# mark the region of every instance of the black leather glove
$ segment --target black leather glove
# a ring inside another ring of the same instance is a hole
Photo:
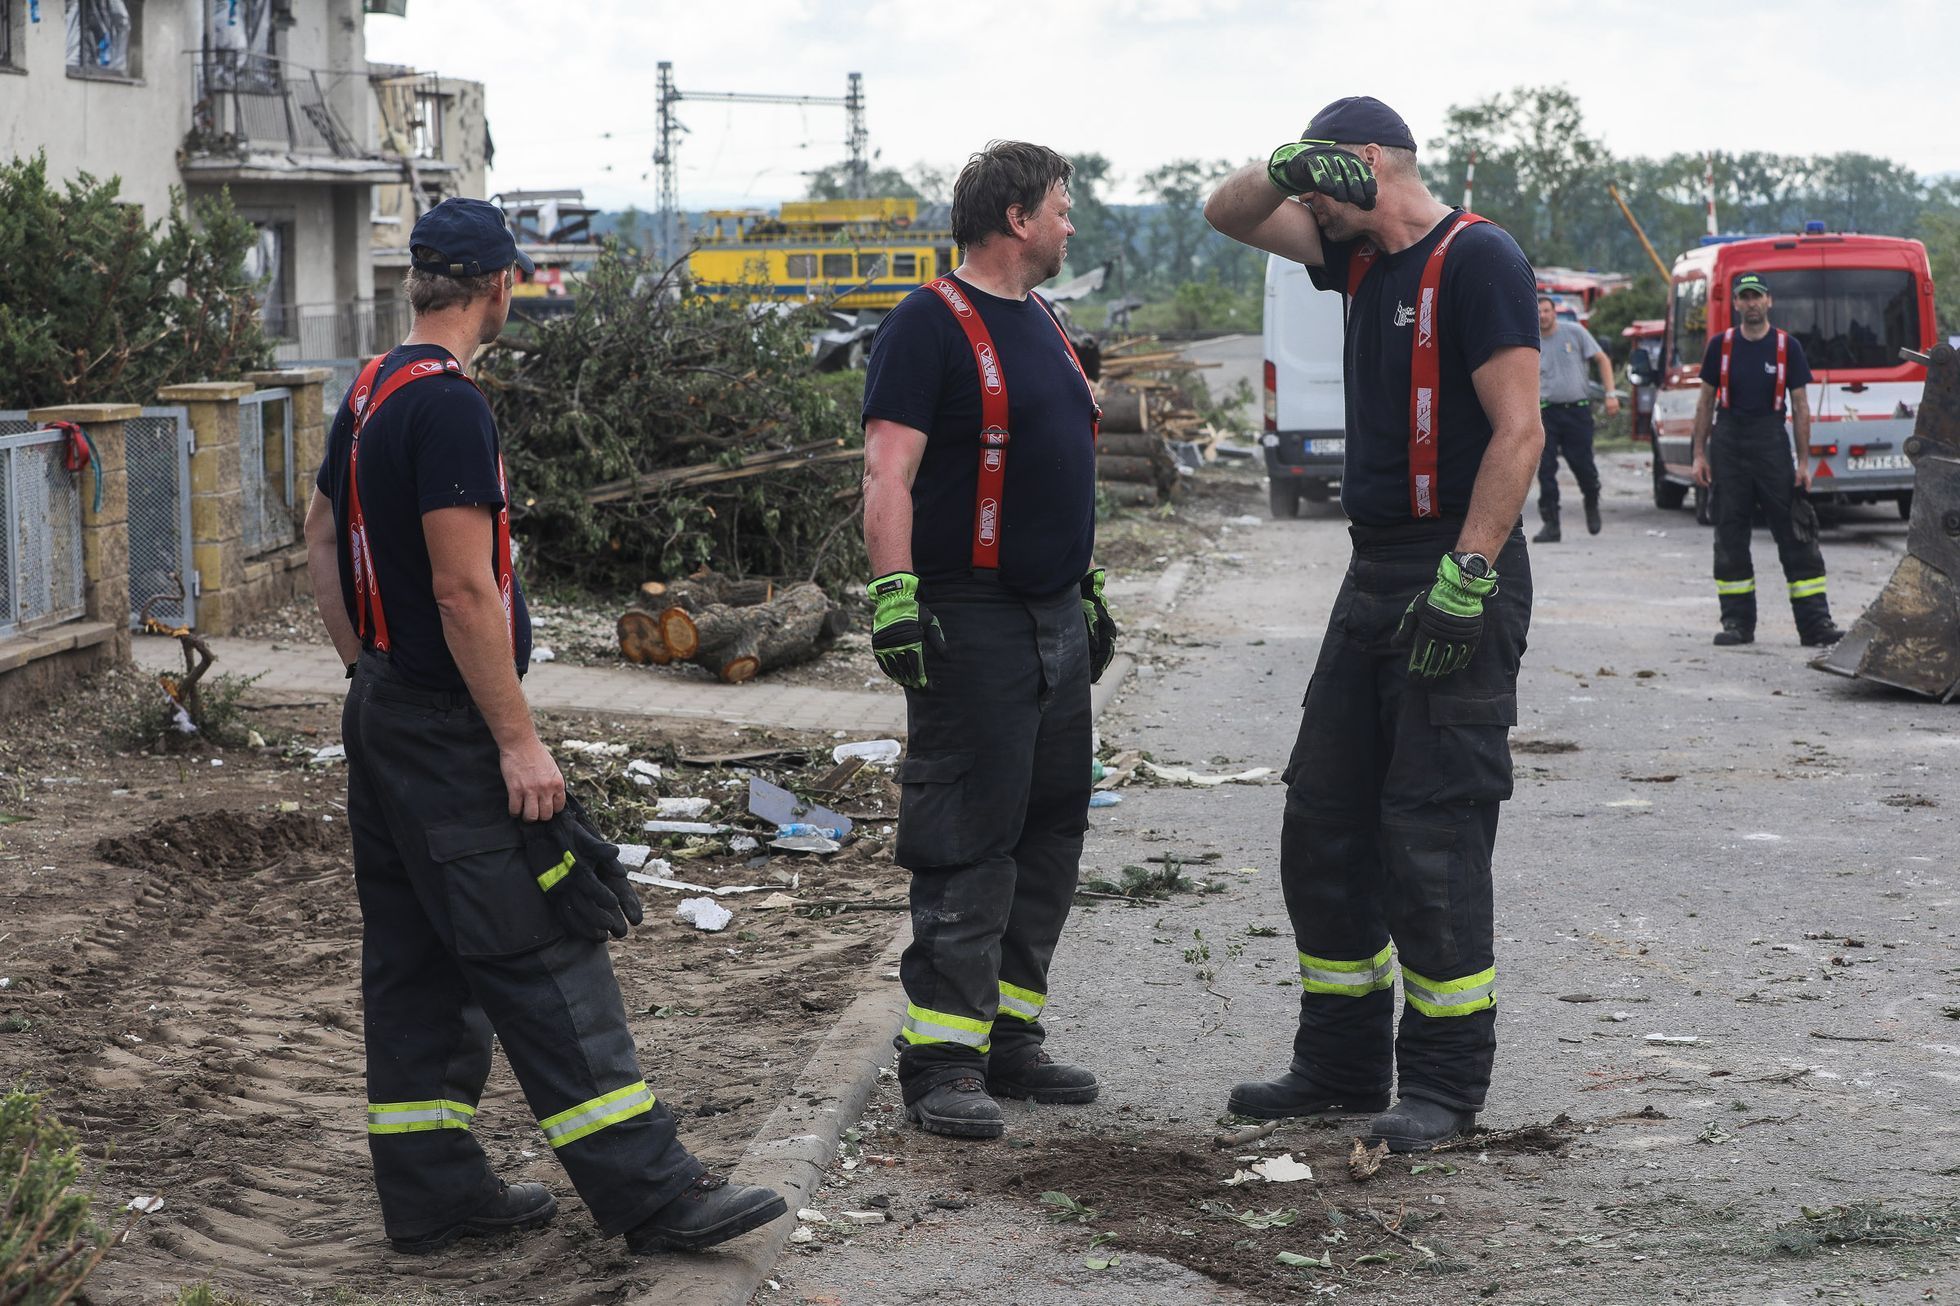
[[[581,804],[568,793],[566,807],[549,821],[524,824],[523,830],[528,860],[539,885],[567,933],[585,939],[624,938],[630,927],[643,921],[643,909],[617,855],[617,847],[598,836]]]

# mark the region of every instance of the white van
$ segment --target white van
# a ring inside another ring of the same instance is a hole
[[[1272,255],[1266,270],[1263,324],[1264,366],[1264,448],[1273,517],[1292,518],[1302,497],[1318,503],[1327,499],[1342,477],[1345,442],[1345,414],[1343,372],[1344,317],[1342,295],[1315,289],[1304,266]]]

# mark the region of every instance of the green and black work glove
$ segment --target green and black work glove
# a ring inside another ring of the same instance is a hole
[[[1105,569],[1095,568],[1086,574],[1080,582],[1081,604],[1087,626],[1092,684],[1098,682],[1114,657],[1119,631],[1110,614],[1103,595]]]
[[[943,656],[947,649],[941,623],[917,600],[918,576],[908,572],[893,572],[872,580],[866,588],[874,602],[872,649],[881,671],[894,682],[911,689],[926,689],[928,681],[925,665],[925,646],[929,641],[934,651]]]
[[[1391,647],[1410,649],[1408,668],[1411,678],[1434,682],[1458,673],[1470,663],[1483,630],[1483,602],[1497,591],[1496,574],[1480,578],[1464,575],[1453,556],[1446,554],[1439,564],[1435,581],[1412,599],[1391,642]]]
[[[643,921],[642,906],[613,845],[599,836],[578,800],[568,794],[566,807],[549,821],[527,823],[522,826],[529,865],[567,934],[584,939],[624,938],[630,927]]]
[[[1356,154],[1336,148],[1332,142],[1316,140],[1299,140],[1282,144],[1269,157],[1268,176],[1275,186],[1289,195],[1322,194],[1335,201],[1370,210],[1376,206],[1377,180],[1369,165]]]

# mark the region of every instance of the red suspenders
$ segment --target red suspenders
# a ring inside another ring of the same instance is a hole
[[[928,289],[936,293],[951,311],[974,352],[981,396],[982,415],[971,565],[977,570],[998,570],[1006,450],[1009,442],[1009,402],[998,354],[988,330],[975,307],[952,277],[943,277],[926,284]],[[1088,380],[1061,324],[1044,304],[1040,307],[1060,336],[1070,361],[1087,388]],[[1091,401],[1096,413],[1092,426],[1092,443],[1098,435],[1101,410],[1095,406],[1092,388]]]
[[[1784,409],[1787,369],[1787,334],[1778,328],[1775,332],[1776,344],[1776,361],[1773,394],[1773,410],[1780,415]],[[1729,383],[1733,345],[1736,328],[1730,327],[1723,333],[1720,360],[1720,376],[1717,399],[1719,408],[1730,408],[1730,392]]]
[[[1420,281],[1412,346],[1409,443],[1408,448],[1411,511],[1416,518],[1435,518],[1441,515],[1436,483],[1438,462],[1436,424],[1440,382],[1440,360],[1436,316],[1445,257],[1457,236],[1468,227],[1489,220],[1467,212],[1458,213],[1426,260]],[[1351,255],[1348,272],[1347,295],[1351,301],[1379,254],[1373,245],[1364,243]]]
[[[348,397],[353,419],[348,475],[349,503],[349,549],[355,588],[357,633],[365,640],[372,626],[375,648],[387,652],[390,644],[375,565],[358,488],[358,452],[361,432],[385,400],[409,382],[449,373],[469,379],[455,359],[417,361],[395,370],[376,392],[374,382],[386,355],[369,361]],[[497,463],[499,491],[505,501],[496,515],[494,563],[511,645],[515,650],[514,594],[507,483],[501,451]]]

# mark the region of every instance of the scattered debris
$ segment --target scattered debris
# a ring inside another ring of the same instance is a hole
[[[1657,1033],[1651,1033],[1645,1037],[1646,1044],[1661,1046],[1691,1046],[1699,1044],[1701,1040],[1699,1036],[1687,1035],[1672,1035]]]
[[[1573,741],[1554,739],[1516,739],[1511,742],[1511,748],[1514,753],[1537,754],[1562,754],[1580,751],[1579,746]]]
[[[821,834],[810,833],[792,835],[771,840],[769,846],[782,851],[803,853],[826,854],[838,852],[842,845],[836,840]]]
[[[747,810],[760,819],[779,828],[802,824],[834,831],[833,839],[851,834],[853,823],[849,818],[826,808],[805,802],[788,789],[759,778],[751,778],[748,787]]]
[[[898,741],[891,739],[876,739],[837,745],[832,750],[832,760],[839,764],[856,757],[869,765],[890,766],[898,760],[901,750]]]
[[[655,815],[660,818],[694,820],[706,815],[713,805],[710,799],[703,797],[672,796],[656,798],[654,806]]]
[[[625,757],[630,750],[627,744],[569,739],[562,740],[560,746],[563,751],[579,755],[596,758]]]
[[[1173,783],[1210,787],[1230,783],[1255,783],[1276,773],[1271,767],[1257,767],[1230,774],[1205,773],[1181,766],[1163,765],[1143,759],[1138,765],[1160,779]]]
[[[1051,1190],[1041,1193],[1039,1203],[1048,1208],[1050,1218],[1059,1223],[1089,1223],[1096,1219],[1098,1213],[1095,1208],[1086,1206],[1063,1192]]]
[[[326,765],[345,760],[346,755],[344,744],[336,744],[323,747],[312,752],[308,760],[308,765]]]
[[[1122,795],[1110,790],[1097,790],[1092,792],[1088,801],[1088,808],[1106,808],[1118,805],[1123,801]]]
[[[726,928],[732,918],[732,913],[710,898],[689,898],[678,903],[675,915],[677,920],[706,932],[718,932]]]
[[[1387,1141],[1380,1141],[1370,1146],[1357,1137],[1353,1143],[1347,1162],[1349,1173],[1352,1179],[1359,1183],[1365,1181],[1377,1175],[1388,1154]]]
[[[1247,1128],[1221,1131],[1212,1138],[1213,1147],[1219,1149],[1238,1148],[1267,1137],[1278,1129],[1284,1122],[1280,1120],[1270,1120]]]
[[[710,835],[725,833],[730,829],[727,825],[707,822],[672,820],[649,820],[644,822],[643,829],[650,833],[685,834]]]
[[[1867,1036],[1839,1034],[1823,1031],[1810,1031],[1810,1037],[1822,1040],[1852,1042],[1890,1043],[1897,1040],[1889,1036]]]
[[[1887,1210],[1882,1201],[1861,1201],[1822,1209],[1800,1208],[1802,1219],[1782,1225],[1772,1245],[1777,1249],[1798,1256],[1812,1255],[1823,1247],[1862,1244],[1897,1246],[1951,1241],[1960,1231],[1960,1207],[1917,1213]]]
[[[1313,1179],[1313,1173],[1310,1166],[1294,1160],[1290,1152],[1279,1156],[1262,1160],[1251,1167],[1253,1173],[1268,1182],[1285,1183]]]
[[[136,1196],[126,1203],[125,1209],[142,1214],[150,1214],[162,1209],[165,1203],[162,1197],[154,1195]]]
[[[642,786],[649,786],[662,778],[662,769],[659,764],[643,759],[637,759],[628,763],[625,769],[627,775],[633,782]]]

